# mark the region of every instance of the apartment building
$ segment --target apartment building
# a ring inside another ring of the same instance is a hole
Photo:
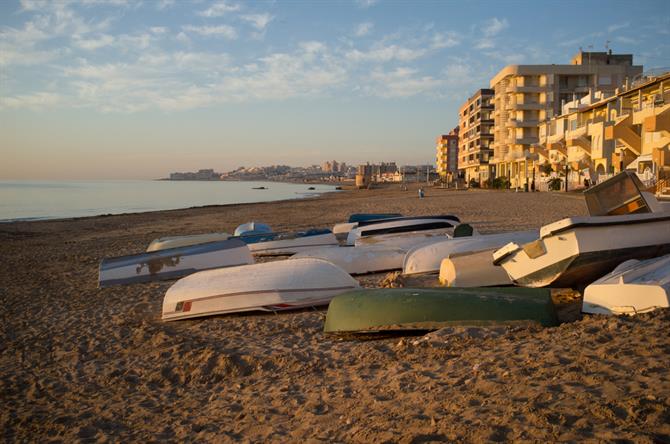
[[[493,130],[494,120],[493,116],[494,108],[494,89],[480,89],[459,108],[459,121],[458,166],[459,171],[469,185],[473,180],[482,187],[492,175],[489,162],[492,155]]]
[[[599,90],[605,93],[614,93],[616,89],[627,81],[631,81],[642,73],[642,66],[633,66],[633,56],[629,54],[616,54],[600,52],[580,52],[572,59],[570,64],[562,65],[509,65],[502,69],[490,82],[490,86],[494,91],[494,121],[493,158],[489,161],[496,166],[496,177],[508,177],[512,187],[522,187],[527,186],[540,161],[536,153],[531,152],[531,147],[539,143],[539,129],[541,122],[561,114],[562,104],[585,97],[591,91]]]
[[[443,181],[451,181],[457,176],[458,168],[459,134],[459,126],[450,131],[448,135],[441,135],[437,137],[436,144],[436,169],[439,176]]]
[[[550,162],[556,171],[562,171],[566,167],[572,182],[577,184],[582,180],[578,172],[588,170],[590,180],[597,181],[625,168],[635,169],[642,178],[651,181],[668,181],[670,177],[670,72],[660,74],[640,76],[633,82],[628,82],[613,92],[605,91],[591,92],[583,98],[564,104],[561,114],[542,123],[539,129],[539,144],[530,148],[531,153],[537,154],[541,162]]]

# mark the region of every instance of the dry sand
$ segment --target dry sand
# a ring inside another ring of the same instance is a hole
[[[236,225],[253,219],[268,222],[278,230],[330,225],[345,220],[350,212],[399,212],[416,215],[454,213],[484,233],[533,228],[566,216],[586,214],[582,196],[568,194],[427,190],[426,199],[418,200],[415,188],[403,193],[395,188],[338,193],[301,201],[215,207],[59,221],[0,224],[0,299],[2,306],[0,361],[2,405],[0,420],[5,441],[168,441],[385,442],[555,440],[610,440],[618,438],[644,442],[670,442],[670,313],[667,309],[633,318],[588,317],[550,329],[444,329],[424,336],[363,341],[344,341],[321,334],[324,309],[293,313],[238,315],[168,323],[160,321],[162,296],[171,283],[157,283],[97,290],[97,269],[100,258],[142,251],[153,238],[169,235],[233,230]],[[367,277],[366,285],[377,285],[384,276]]]

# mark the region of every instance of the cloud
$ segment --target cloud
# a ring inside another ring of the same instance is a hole
[[[624,29],[630,26],[630,23],[628,22],[624,22],[626,23],[617,24],[613,24],[607,27],[607,31],[608,33],[612,33],[618,30],[623,29]]]
[[[615,41],[620,42],[626,44],[634,45],[640,43],[640,41],[634,38],[623,36],[616,36],[618,37],[614,37]]]
[[[261,14],[254,14],[244,15],[240,16],[241,19],[248,22],[259,31],[263,31],[267,26],[274,18],[273,16],[267,13]]]
[[[159,0],[156,4],[156,8],[159,10],[163,10],[168,9],[174,6],[175,4],[175,0]]]
[[[57,105],[64,99],[59,94],[48,92],[36,92],[36,93],[21,95],[6,97],[0,97],[0,109],[9,109],[26,108],[35,110],[39,110]]]
[[[237,39],[237,33],[235,29],[229,25],[203,26],[186,25],[182,27],[184,31],[197,34],[202,36],[211,37],[222,37],[231,40]]]
[[[506,18],[500,19],[495,17],[485,22],[481,29],[481,31],[485,37],[491,37],[495,36],[501,32],[509,27],[509,24]]]
[[[202,11],[198,12],[198,15],[211,18],[214,17],[220,17],[230,12],[239,11],[241,7],[237,4],[229,4],[225,1],[219,1],[214,3],[208,8]]]
[[[415,68],[400,67],[390,71],[374,70],[369,77],[376,83],[367,87],[366,90],[370,94],[385,98],[405,98],[431,92],[441,85],[441,81],[430,76],[417,76],[418,72]]]
[[[369,34],[372,30],[374,26],[374,24],[370,22],[365,22],[357,25],[355,29],[354,34],[359,37],[361,37]]]
[[[425,50],[408,48],[395,45],[382,46],[378,45],[367,51],[361,51],[356,48],[345,53],[345,56],[348,60],[356,62],[383,62],[398,61],[407,62],[421,57],[425,54]]]
[[[112,35],[103,34],[96,38],[89,39],[85,39],[79,36],[74,36],[73,41],[74,45],[84,50],[93,51],[103,47],[112,45],[115,41],[115,39]]]
[[[380,1],[378,0],[356,0],[356,4],[357,3],[359,7],[364,8],[368,8],[375,5]]]
[[[433,49],[439,49],[457,46],[460,44],[460,39],[456,33],[452,32],[448,32],[446,33],[436,33],[431,37],[430,48]]]

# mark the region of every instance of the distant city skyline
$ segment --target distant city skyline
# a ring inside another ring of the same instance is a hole
[[[493,75],[508,64],[566,64],[579,49],[634,54],[634,62],[646,70],[670,66],[670,3],[661,0],[630,3],[598,1],[549,3],[527,2],[412,2],[364,0],[345,2],[140,1],[120,0],[25,0],[0,2],[0,179],[32,179],[163,178],[172,171],[196,171],[205,167],[227,172],[241,166],[284,165],[307,166],[338,158],[350,164],[391,161],[401,164],[434,164],[436,136],[447,133],[458,124],[458,107],[479,88],[487,88]]]

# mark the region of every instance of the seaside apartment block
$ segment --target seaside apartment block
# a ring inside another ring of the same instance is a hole
[[[494,109],[494,89],[480,89],[459,108],[459,123],[458,164],[459,171],[469,185],[473,180],[482,187],[491,176],[489,161],[493,153],[492,148],[494,119],[493,115]]]
[[[448,135],[441,135],[437,137],[436,146],[436,169],[440,179],[444,182],[450,182],[457,177],[458,171],[459,131],[459,126],[450,131]]]
[[[629,54],[612,54],[612,52],[580,52],[572,59],[570,64],[562,65],[508,65],[490,80],[490,88],[494,90],[494,124],[493,157],[489,162],[495,166],[496,177],[506,177],[510,182],[512,187],[523,187],[528,185],[538,166],[539,157],[530,149],[539,144],[539,128],[542,122],[561,114],[562,104],[584,97],[592,91],[599,90],[605,93],[614,93],[616,89],[627,81],[631,81],[642,73],[642,66],[633,66],[633,56]]]

